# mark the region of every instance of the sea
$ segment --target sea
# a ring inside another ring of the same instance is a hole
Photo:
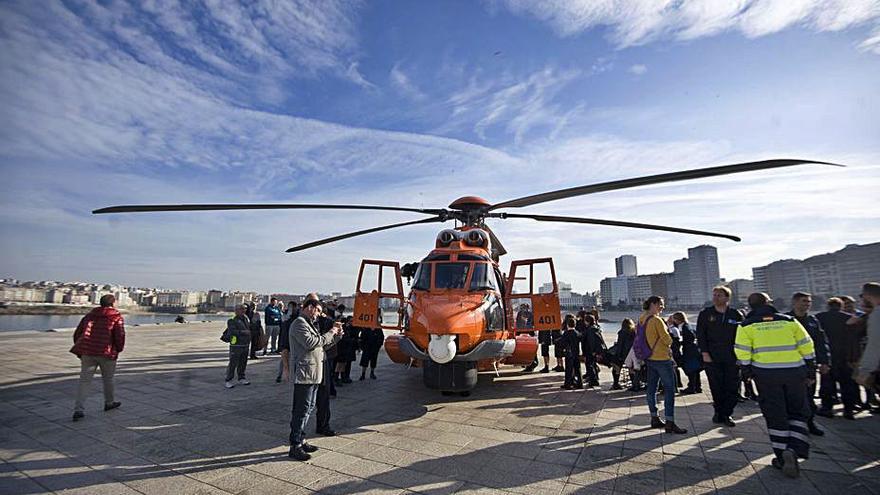
[[[0,332],[9,331],[45,331],[75,328],[84,315],[0,315]],[[151,325],[166,323],[173,323],[178,314],[150,313],[140,313],[136,314],[124,314],[125,322],[127,329],[134,326]],[[184,316],[188,322],[205,321],[225,321],[231,316],[227,314],[186,314]]]

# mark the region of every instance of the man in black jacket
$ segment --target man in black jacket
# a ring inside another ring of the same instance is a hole
[[[796,292],[792,297],[792,310],[786,314],[794,317],[804,327],[814,343],[815,353],[815,362],[821,375],[827,375],[830,370],[830,354],[825,333],[816,317],[808,314],[812,304],[811,294],[803,292]],[[810,409],[810,415],[807,423],[809,433],[818,436],[824,435],[824,431],[815,424],[814,417],[818,408],[813,399],[816,389],[815,375],[807,383],[807,403]]]
[[[697,337],[712,395],[714,411],[713,423],[736,426],[731,417],[736,406],[739,386],[739,375],[734,352],[734,345],[738,326],[744,316],[737,310],[729,307],[731,291],[726,285],[713,288],[712,298],[713,306],[705,308],[699,313],[697,324]]]
[[[336,432],[330,427],[331,410],[330,405],[330,397],[335,397],[336,393],[334,381],[332,377],[332,371],[335,365],[334,361],[337,353],[336,347],[338,340],[324,347],[326,358],[322,369],[323,379],[317,390],[316,397],[315,415],[316,421],[316,433],[325,436],[335,436]],[[329,316],[326,312],[321,312],[316,319],[316,324],[320,332],[325,333],[330,331],[334,328],[335,322],[333,317]],[[317,293],[311,293],[305,298],[319,300]]]
[[[822,405],[816,414],[827,417],[833,417],[833,406],[836,395],[835,386],[839,384],[841,397],[844,407],[844,418],[849,419],[854,419],[855,406],[859,393],[858,387],[852,377],[853,371],[851,364],[858,361],[861,350],[860,341],[860,335],[850,326],[845,323],[853,316],[841,310],[843,305],[839,298],[833,297],[828,299],[827,304],[828,310],[816,315],[827,336],[831,352],[831,364],[830,379],[822,383],[820,390]]]

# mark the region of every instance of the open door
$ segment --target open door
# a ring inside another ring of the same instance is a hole
[[[353,324],[359,327],[398,330],[402,328],[405,299],[404,295],[399,263],[390,261],[372,260],[362,260],[358,276],[353,315]],[[385,321],[383,314],[383,309],[396,310],[398,316],[392,321]]]
[[[505,304],[509,328],[513,328],[516,334],[544,330],[557,330],[561,328],[561,312],[558,294],[558,287],[553,263],[551,258],[541,258],[537,259],[512,261],[508,274],[505,298]]]

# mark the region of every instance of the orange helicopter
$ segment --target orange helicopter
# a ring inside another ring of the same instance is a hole
[[[425,387],[445,392],[467,394],[476,386],[478,371],[496,369],[499,364],[529,364],[534,360],[538,346],[534,331],[560,329],[561,318],[555,269],[551,258],[512,261],[507,276],[500,271],[499,258],[507,252],[484,220],[517,218],[544,221],[627,227],[725,238],[738,242],[741,238],[727,234],[659,225],[590,218],[495,212],[500,209],[521,207],[594,193],[662,183],[808,164],[842,166],[833,163],[795,159],[774,159],[674,172],[563,189],[492,204],[477,196],[466,196],[453,201],[446,210],[384,206],[309,204],[211,204],[115,206],[94,210],[93,214],[139,212],[276,209],[330,209],[404,211],[430,215],[424,219],[376,227],[323,239],[289,248],[286,252],[294,252],[353,237],[409,225],[456,221],[456,228],[441,231],[436,238],[435,248],[420,262],[403,266],[403,275],[414,279],[409,295],[404,295],[399,262],[363,259],[358,276],[354,316],[356,326],[399,330],[398,334],[390,336],[385,341],[386,352],[393,362],[422,368]],[[395,325],[382,323],[380,300],[397,300],[398,318]],[[535,290],[535,269],[549,274],[552,290],[544,293]],[[515,302],[529,301],[532,313],[527,325],[517,321]],[[367,268],[378,270],[376,290],[362,290]],[[392,281],[383,280],[383,272],[391,277]]]

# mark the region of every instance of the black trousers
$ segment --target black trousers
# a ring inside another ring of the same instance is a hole
[[[598,364],[596,363],[594,355],[588,353],[585,357],[585,372],[586,378],[589,383],[594,384],[598,383],[599,379],[599,372],[600,372]]]
[[[260,339],[261,333],[251,333],[250,353],[250,357],[256,358],[256,353],[258,349],[257,345]]]
[[[807,384],[805,390],[805,399],[809,413],[808,420],[813,421],[815,413],[818,409],[814,400],[815,395],[817,387],[817,381],[815,381],[810,384]]]
[[[860,399],[860,394],[858,385],[852,378],[853,369],[846,363],[833,364],[828,376],[828,382],[823,383],[823,388],[820,392],[822,403],[822,408],[829,410],[833,408],[833,399],[836,394],[836,386],[839,385],[841,400],[844,406],[845,411],[850,412],[854,411],[856,401]]]
[[[564,385],[577,386],[582,385],[580,361],[577,356],[571,357],[565,356],[565,372]]]
[[[701,374],[702,370],[697,370],[689,373],[685,373],[688,379],[688,383],[687,388],[693,390],[698,391],[702,391],[702,385]]]
[[[367,350],[363,350],[360,361],[360,366],[364,368],[368,366],[373,369],[377,368],[377,364],[379,349],[371,349]]]
[[[807,374],[805,366],[796,368],[768,369],[755,368],[754,379],[758,389],[760,407],[766,423],[774,453],[780,458],[784,450],[791,449],[800,457],[806,459],[809,455],[809,443],[807,425],[810,415],[806,400],[806,392],[805,381]]]
[[[740,380],[737,366],[735,362],[714,362],[704,364],[712,395],[713,405],[716,414],[724,417],[728,417],[732,415],[737,402]]]
[[[300,446],[304,443],[305,429],[311,414],[314,409],[316,400],[316,390],[319,385],[311,384],[295,384],[293,394],[292,409],[290,426],[291,430],[289,440],[291,446]]]
[[[330,428],[330,419],[331,415],[330,406],[330,396],[333,385],[331,366],[331,360],[325,358],[323,372],[323,379],[321,384],[317,385],[317,389],[315,405],[316,423],[316,431],[326,430]]]
[[[245,346],[229,346],[229,360],[225,377],[225,381],[232,381],[237,371],[238,379],[245,379],[245,375],[247,364],[247,354],[248,348]]]

